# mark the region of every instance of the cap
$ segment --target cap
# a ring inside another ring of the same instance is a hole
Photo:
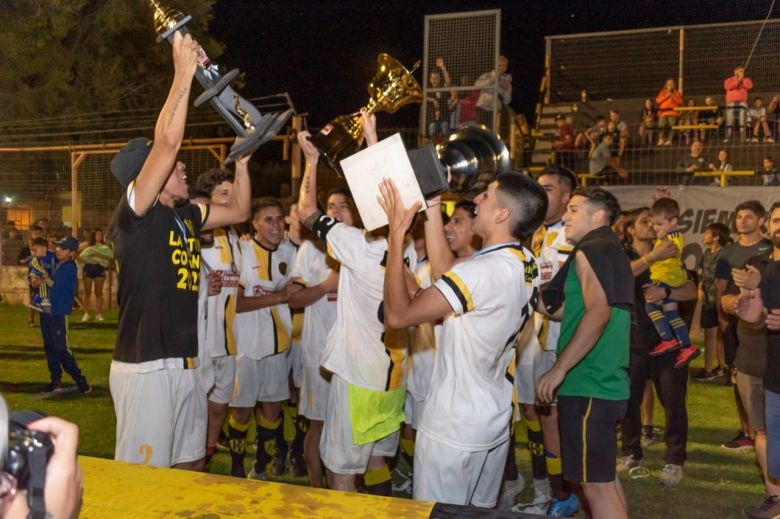
[[[560,114],[556,114],[554,119],[557,121],[560,120],[564,120],[566,119],[565,115],[558,113]]]
[[[64,250],[69,250],[74,252],[78,252],[79,245],[78,241],[74,238],[70,236],[67,236],[56,242],[55,242],[58,247]]]
[[[146,138],[136,138],[129,141],[119,152],[113,159],[111,163],[111,171],[113,175],[122,186],[126,188],[139,174],[151,150],[152,141]]]

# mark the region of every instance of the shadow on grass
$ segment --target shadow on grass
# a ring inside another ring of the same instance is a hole
[[[30,346],[16,345],[0,345],[0,357],[4,360],[25,360],[30,355],[38,355],[43,353],[43,345]],[[71,351],[77,354],[83,355],[102,354],[112,354],[115,348],[81,347],[72,347]]]
[[[117,322],[73,322],[71,321],[69,325],[69,330],[117,330]]]

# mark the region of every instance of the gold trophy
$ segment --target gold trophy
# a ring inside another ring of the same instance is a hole
[[[392,113],[409,103],[420,103],[422,99],[422,90],[412,73],[419,67],[419,60],[411,70],[407,70],[402,64],[388,54],[382,53],[377,58],[378,70],[368,86],[370,101],[361,111],[337,117],[324,126],[317,134],[311,137],[311,141],[321,153],[321,159],[339,175],[343,176],[339,161],[359,150],[364,138],[364,133],[360,121],[360,112],[364,110],[370,114],[382,111]]]
[[[198,48],[198,65],[195,76],[205,91],[193,102],[196,107],[208,101],[212,106],[226,121],[237,134],[244,139],[232,146],[226,164],[246,154],[273,138],[281,129],[293,113],[292,108],[282,112],[262,114],[255,106],[232,89],[229,85],[239,74],[239,69],[234,69],[225,75],[221,75],[216,64],[211,61],[203,49]],[[149,0],[154,12],[154,24],[158,42],[166,39],[172,44],[174,32],[179,31],[183,35],[189,32],[186,26],[191,17],[173,9],[163,7],[155,0]]]

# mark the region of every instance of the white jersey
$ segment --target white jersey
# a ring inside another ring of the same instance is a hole
[[[336,320],[337,304],[337,291],[332,291],[304,309],[303,324],[300,343],[302,347],[302,365],[308,367],[318,367],[320,363],[320,358],[325,345],[326,338]],[[326,261],[326,255],[322,252],[310,241],[304,241],[298,250],[291,277],[307,287],[315,286],[325,281],[332,272]]]
[[[410,351],[408,363],[408,379],[407,390],[418,400],[423,400],[427,395],[433,370],[436,347],[436,343],[442,328],[441,324],[423,323],[413,328],[411,334]],[[415,273],[421,288],[427,288],[431,286],[431,267],[427,258],[419,262]]]
[[[458,264],[433,284],[452,306],[453,313],[445,319],[437,351],[431,384],[418,429],[437,441],[465,451],[489,450],[507,440],[513,405],[515,339],[530,318],[538,292],[539,278],[537,263],[531,252],[515,243],[498,245],[478,252],[471,259]]]
[[[235,316],[239,271],[241,262],[237,233],[232,229],[214,229],[214,243],[212,247],[201,248],[201,261],[198,308],[198,335],[199,351],[203,352],[204,357],[218,357],[236,354]],[[212,270],[222,272],[224,284],[220,293],[213,296],[208,297],[208,283],[206,277]]]
[[[566,240],[563,222],[560,220],[548,226],[544,225],[540,227],[534,235],[532,250],[538,259],[541,281],[542,285],[549,283],[558,272],[567,259],[573,248],[571,244]],[[535,312],[535,338],[543,350],[556,351],[561,327],[560,321],[556,321],[543,314]]]
[[[285,240],[274,250],[265,249],[256,239],[240,240],[241,260],[240,289],[246,297],[254,297],[263,295],[267,292],[282,290],[291,278],[292,269],[295,261],[296,247]],[[268,356],[284,352],[290,347],[292,330],[291,312],[287,304],[281,304],[236,315],[236,327],[238,346],[238,354],[256,360],[260,360]]]
[[[340,223],[331,217],[321,214],[314,226],[314,232],[327,241],[329,254],[341,264],[338,291],[337,314],[336,322],[328,335],[322,357],[322,365],[349,383],[360,387],[384,391],[397,389],[405,386],[406,348],[395,331],[385,331],[382,308],[384,278],[387,253],[387,241],[383,238],[369,240],[363,230]],[[412,244],[404,251],[404,260],[407,265],[416,265],[416,254]]]

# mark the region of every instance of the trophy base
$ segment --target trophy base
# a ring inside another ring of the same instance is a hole
[[[282,113],[270,114],[263,116],[254,130],[246,135],[243,139],[233,145],[229,154],[224,163],[226,165],[230,164],[240,157],[250,153],[276,136],[289,119],[293,114],[293,109],[289,109]]]
[[[189,33],[185,26],[192,18],[190,15],[187,15],[180,20],[172,27],[163,33],[159,35],[156,39],[157,44],[164,39],[170,39],[172,43],[172,36],[175,31],[181,29],[182,35]]]
[[[234,69],[229,72],[220,78],[218,82],[211,87],[207,89],[199,96],[194,100],[193,106],[198,107],[221,93],[240,73],[239,69]]]

